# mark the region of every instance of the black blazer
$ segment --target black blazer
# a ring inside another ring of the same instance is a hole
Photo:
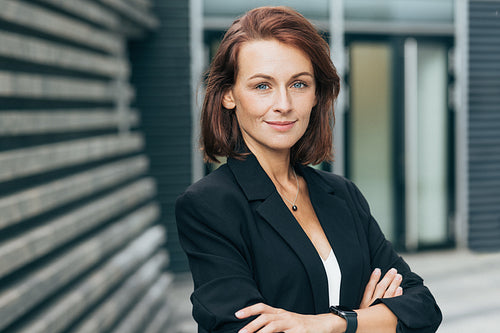
[[[251,320],[239,320],[233,314],[241,308],[260,302],[276,307],[303,314],[327,313],[329,308],[327,278],[320,256],[277,192],[274,185],[254,156],[250,155],[244,160],[228,159],[228,163],[189,187],[176,201],[176,215],[180,241],[188,257],[194,281],[194,291],[191,297],[194,318],[199,323],[199,332],[236,332]],[[342,275],[340,297],[341,305],[358,309],[366,285],[374,268],[381,268],[383,274],[393,266],[403,277],[404,296],[378,300],[388,306],[398,318],[398,332],[435,332],[441,321],[441,313],[433,297],[422,281],[394,251],[370,213],[367,203],[355,185],[342,177],[297,164],[296,171],[306,179],[312,204],[339,263]]]

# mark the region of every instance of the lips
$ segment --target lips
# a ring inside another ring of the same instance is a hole
[[[265,121],[269,126],[276,130],[281,131],[286,131],[292,128],[296,121]]]

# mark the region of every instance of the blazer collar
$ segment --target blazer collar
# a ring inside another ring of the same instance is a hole
[[[232,158],[228,158],[227,163],[234,175],[236,179],[249,201],[265,199],[275,191],[275,186],[260,165],[254,154],[250,154],[242,160]]]
[[[281,236],[290,246],[303,264],[308,275],[315,304],[315,313],[323,313],[328,312],[328,286],[326,274],[320,257],[313,245],[276,190],[274,185],[261,166],[254,155],[249,155],[244,160],[228,159],[228,165],[249,201],[261,200],[260,205],[256,206],[257,213],[278,232]],[[352,307],[356,304],[350,300],[357,299],[361,285],[360,274],[356,274],[356,266],[361,261],[359,251],[351,251],[357,247],[356,239],[358,239],[352,222],[352,218],[344,200],[334,195],[335,189],[313,169],[302,165],[296,165],[296,171],[305,178],[308,185],[311,201],[325,233],[338,260],[342,275],[341,288],[341,304]]]
[[[260,165],[254,154],[250,154],[242,160],[232,158],[228,158],[227,163],[246,196],[249,201],[265,199],[275,191],[275,186]],[[304,165],[296,164],[295,169],[299,174],[306,178],[308,185],[310,180],[314,180],[314,184],[321,188],[324,192],[333,194],[335,189],[325,182],[315,179],[314,171]]]

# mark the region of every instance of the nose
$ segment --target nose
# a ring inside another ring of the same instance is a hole
[[[291,97],[288,90],[285,88],[281,88],[276,91],[274,107],[274,111],[283,113],[285,112],[289,112],[292,108],[292,104]]]

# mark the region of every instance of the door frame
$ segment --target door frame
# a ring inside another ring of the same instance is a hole
[[[381,35],[350,33],[345,34],[345,48],[347,55],[347,65],[345,69],[344,79],[348,94],[344,117],[344,150],[345,154],[344,163],[345,176],[349,178],[351,174],[352,153],[349,139],[352,130],[351,125],[352,90],[350,86],[350,67],[351,63],[350,50],[352,44],[356,42],[377,43],[384,43],[390,47],[393,59],[391,74],[392,86],[392,128],[394,139],[391,147],[393,152],[392,163],[394,174],[393,185],[394,219],[393,232],[394,236],[393,243],[397,251],[420,250],[428,250],[455,247],[455,230],[456,198],[455,193],[456,189],[455,140],[455,115],[452,97],[449,91],[446,97],[448,106],[446,118],[447,124],[447,174],[446,178],[447,186],[447,204],[448,220],[446,221],[447,237],[442,243],[430,245],[418,243],[416,248],[408,249],[406,242],[406,208],[405,203],[406,199],[405,190],[405,119],[404,115],[405,105],[404,49],[405,41],[409,38],[414,38],[417,42],[433,42],[443,44],[450,54],[453,49],[453,37],[447,36],[394,35]],[[449,55],[447,59],[448,89],[453,86],[455,79],[453,71],[453,61]]]

